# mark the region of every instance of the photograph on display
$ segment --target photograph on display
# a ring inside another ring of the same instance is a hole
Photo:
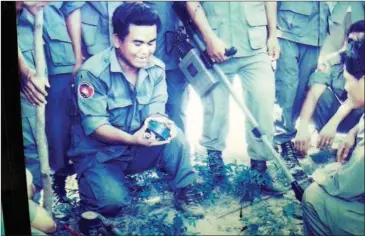
[[[364,2],[289,1],[267,2],[165,1],[17,1],[16,7],[17,44],[22,132],[30,223],[33,235],[273,235],[364,234],[364,77],[365,69],[364,28]]]

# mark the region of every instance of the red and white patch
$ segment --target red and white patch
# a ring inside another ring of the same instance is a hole
[[[93,86],[89,83],[87,82],[83,82],[79,85],[78,90],[79,96],[81,96],[83,98],[90,98],[94,95],[95,91]]]

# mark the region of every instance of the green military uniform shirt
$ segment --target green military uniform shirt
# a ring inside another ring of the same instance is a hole
[[[75,165],[78,173],[82,173],[96,159],[101,162],[120,157],[128,146],[123,144],[115,145],[107,144],[98,140],[91,135],[98,128],[103,125],[110,125],[125,132],[132,134],[138,130],[143,124],[144,120],[152,114],[165,114],[165,106],[167,99],[167,89],[165,75],[165,70],[163,62],[153,56],[144,68],[139,69],[135,86],[129,83],[125,76],[125,74],[118,61],[115,48],[110,47],[105,50],[95,55],[85,62],[79,71],[76,80],[75,91],[79,117],[79,122],[73,128],[72,135],[73,139],[71,148],[68,154],[72,157],[81,157],[83,163]],[[94,156],[90,159],[82,157]]]
[[[268,35],[267,28],[268,21],[266,16],[265,3],[263,2],[203,2],[202,4],[209,23],[212,29],[217,35],[222,40],[226,43],[228,48],[233,47],[237,48],[237,52],[233,57],[241,57],[255,55],[266,51],[266,44]]]

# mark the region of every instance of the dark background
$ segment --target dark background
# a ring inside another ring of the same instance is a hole
[[[21,123],[20,94],[20,87],[17,60],[17,43],[16,20],[16,13],[15,2],[1,2],[1,96],[1,189],[1,201],[6,235],[31,235],[29,217],[26,185],[25,162],[23,150],[23,145]]]

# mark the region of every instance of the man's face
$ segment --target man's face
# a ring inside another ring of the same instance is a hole
[[[364,104],[364,95],[365,97],[364,90],[364,76],[359,80],[357,79],[349,73],[348,72],[345,66],[344,75],[346,81],[345,82],[345,90],[348,92],[348,96],[353,102],[356,107],[362,107]]]
[[[344,49],[346,49],[348,44],[353,41],[357,41],[365,37],[363,36],[365,35],[364,32],[353,32],[349,34],[347,41],[345,41],[345,45]]]
[[[147,63],[151,56],[155,52],[156,48],[157,29],[156,25],[150,26],[139,26],[132,24],[129,27],[129,34],[122,41],[115,33],[114,40],[115,45],[118,54],[119,60],[122,66],[127,66],[132,68],[137,69],[144,67]]]

